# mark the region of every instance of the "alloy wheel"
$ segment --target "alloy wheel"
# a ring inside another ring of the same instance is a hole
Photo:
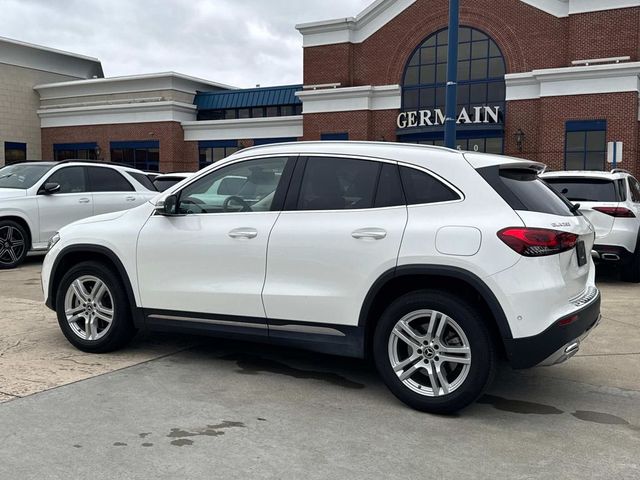
[[[9,266],[18,263],[24,254],[26,246],[24,236],[19,229],[11,225],[7,225],[0,227],[0,263]]]
[[[89,275],[84,275],[72,281],[66,292],[64,305],[66,319],[73,333],[84,341],[95,341],[101,339],[110,330],[114,317],[114,307],[112,294],[104,282],[95,276]]]
[[[388,344],[388,355],[393,370],[404,385],[422,396],[435,397],[451,394],[463,384],[468,375],[471,364],[471,349],[467,336],[456,321],[443,313],[433,310],[418,310],[407,314],[396,323],[390,334]]]

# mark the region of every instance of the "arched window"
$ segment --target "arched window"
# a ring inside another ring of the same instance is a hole
[[[457,105],[459,118],[458,141],[459,147],[463,149],[501,153],[503,149],[505,98],[505,60],[497,44],[483,32],[469,27],[461,27],[459,32],[458,91]],[[442,145],[443,137],[442,116],[445,110],[445,98],[448,44],[448,30],[445,29],[430,36],[418,47],[410,58],[404,73],[402,111],[419,113],[411,116],[405,124],[399,123],[401,140]]]

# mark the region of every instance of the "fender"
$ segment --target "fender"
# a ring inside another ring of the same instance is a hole
[[[12,217],[21,219],[27,226],[29,230],[28,235],[29,233],[31,244],[29,247],[29,251],[33,250],[33,245],[39,241],[39,238],[35,238],[39,235],[39,226],[34,226],[34,223],[30,219],[28,214],[22,210],[10,209],[0,209],[0,219],[4,219],[8,217]]]
[[[145,323],[142,309],[138,309],[136,305],[135,297],[127,271],[118,257],[113,251],[106,247],[98,245],[88,244],[77,244],[68,246],[61,250],[53,264],[51,272],[51,279],[56,278],[57,271],[62,260],[68,255],[74,253],[94,253],[104,255],[114,264],[119,275],[123,283],[127,297],[129,301],[133,321],[136,328],[143,328]],[[46,305],[54,310],[55,294],[53,290],[54,283],[50,280]]]
[[[463,281],[472,286],[480,295],[487,304],[496,322],[502,338],[506,340],[514,338],[505,314],[499,302],[489,287],[476,275],[464,269],[457,267],[442,265],[426,265],[418,264],[416,265],[402,265],[389,270],[380,276],[373,285],[367,294],[362,306],[359,318],[358,326],[364,328],[371,308],[377,295],[389,281],[400,277],[418,275],[436,276],[450,278]]]

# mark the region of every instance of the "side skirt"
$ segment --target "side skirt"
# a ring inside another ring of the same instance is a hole
[[[144,309],[145,328],[155,331],[178,332],[260,342],[293,347],[329,354],[359,358],[364,357],[364,330],[356,326],[350,326],[248,317]]]

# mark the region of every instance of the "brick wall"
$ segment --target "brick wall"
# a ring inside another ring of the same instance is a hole
[[[42,128],[42,159],[53,159],[53,144],[61,143],[97,142],[101,150],[101,157],[105,160],[110,161],[110,141],[141,141],[160,140],[160,170],[165,172],[178,171],[196,171],[198,167],[198,151],[197,142],[185,142],[182,126],[177,122],[157,122],[153,123],[117,124],[46,128]]]

